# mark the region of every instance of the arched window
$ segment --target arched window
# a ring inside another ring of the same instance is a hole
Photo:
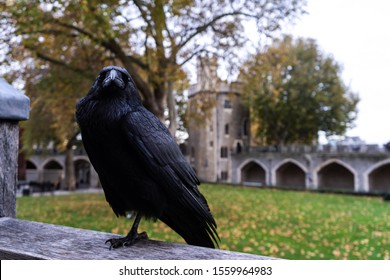
[[[239,154],[242,152],[242,146],[240,142],[237,142],[236,147],[236,153]]]

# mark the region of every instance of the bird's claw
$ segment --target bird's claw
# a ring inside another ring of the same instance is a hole
[[[143,233],[136,233],[135,235],[123,237],[121,238],[114,238],[108,239],[105,243],[105,244],[110,243],[110,245],[109,250],[121,247],[130,246],[134,244],[140,240],[144,239],[148,239],[147,233],[145,232],[141,232]]]

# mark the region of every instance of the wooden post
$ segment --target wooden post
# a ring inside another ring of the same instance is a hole
[[[17,166],[19,135],[18,121],[29,119],[29,98],[8,84],[4,79],[0,78],[0,217],[16,217],[16,197],[17,175]]]

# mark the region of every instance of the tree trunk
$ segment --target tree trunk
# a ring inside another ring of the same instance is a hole
[[[74,159],[73,161],[74,155],[73,146],[74,142],[76,139],[77,134],[74,134],[70,140],[68,142],[66,146],[65,155],[65,182],[66,188],[70,191],[74,191],[76,188],[76,180],[75,176]]]
[[[72,147],[67,147],[66,151],[65,152],[65,180],[66,188],[70,191],[74,191],[76,188],[76,180],[75,176],[74,163],[73,159],[74,153]]]
[[[174,137],[175,137],[177,128],[177,119],[176,104],[174,95],[173,90],[173,83],[172,81],[168,81],[167,91],[167,105],[169,113],[169,117],[168,115],[169,121],[169,130],[173,136]]]

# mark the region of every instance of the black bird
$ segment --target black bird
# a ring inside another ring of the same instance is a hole
[[[174,139],[164,124],[153,114],[144,107],[135,84],[127,71],[123,68],[116,66],[111,66],[103,68],[86,96],[79,101],[76,107],[76,117],[80,128],[84,146],[92,164],[99,176],[107,201],[117,216],[124,216],[130,212],[137,212],[133,226],[126,237],[106,240],[113,247],[128,246],[143,238],[147,238],[146,233],[138,233],[137,228],[142,217],[159,219],[179,234],[188,244],[213,248],[218,245],[219,238],[216,230],[217,226],[206,200],[198,189],[199,181],[191,166],[186,161]]]

